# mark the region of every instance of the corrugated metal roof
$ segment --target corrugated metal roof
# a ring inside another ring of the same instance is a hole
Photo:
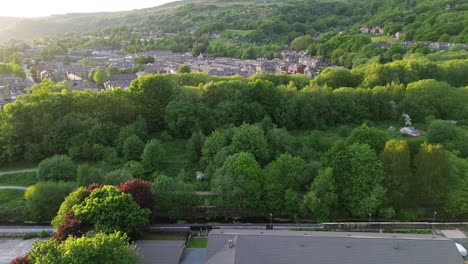
[[[366,233],[330,232],[304,232],[265,230],[213,230],[209,236],[207,258],[207,264],[243,264],[247,263],[266,264],[286,263],[291,264],[308,264],[312,263],[329,264],[345,263],[350,264],[454,264],[462,264],[463,262],[455,246],[453,241],[439,236],[425,235]],[[235,241],[233,247],[229,240]]]

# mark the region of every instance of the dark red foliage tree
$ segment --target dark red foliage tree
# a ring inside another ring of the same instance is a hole
[[[71,211],[70,212],[66,214],[64,218],[62,223],[52,237],[52,239],[54,239],[61,242],[65,240],[70,236],[80,237],[87,233],[91,228],[92,226],[88,223],[82,221],[74,217],[74,213],[75,212]]]
[[[131,194],[134,200],[143,208],[147,208],[151,210],[153,209],[155,202],[155,197],[153,191],[152,184],[149,182],[138,178],[134,178],[116,187],[121,191],[125,193]]]
[[[102,184],[94,183],[91,184],[86,187],[86,189],[90,194],[93,190],[101,188],[104,186]]]
[[[29,263],[28,252],[26,255],[18,257],[12,260],[11,260],[9,264],[27,264]]]

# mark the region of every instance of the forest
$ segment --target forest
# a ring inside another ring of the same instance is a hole
[[[262,219],[270,214],[291,221],[322,221],[365,218],[370,214],[379,219],[422,220],[430,218],[436,209],[440,218],[450,220],[465,219],[468,215],[468,106],[467,59],[457,59],[466,53],[450,51],[426,55],[419,53],[405,55],[402,60],[381,64],[377,58],[351,70],[343,68],[327,69],[314,79],[301,75],[278,75],[258,74],[248,78],[238,76],[218,77],[200,73],[180,73],[172,75],[149,75],[136,79],[126,91],[118,89],[99,92],[71,91],[66,83],[56,83],[46,80],[32,87],[31,92],[4,106],[0,113],[0,162],[5,166],[17,162],[29,161],[39,166],[31,193],[26,195],[27,219],[35,221],[51,221],[55,216],[64,198],[78,186],[85,187],[93,183],[117,186],[135,178],[151,182],[155,200],[152,210],[152,222],[202,219]],[[402,135],[399,128],[410,125],[426,134],[415,137]],[[6,217],[16,213],[8,210],[2,215]]]

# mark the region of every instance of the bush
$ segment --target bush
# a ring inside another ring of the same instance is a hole
[[[56,216],[55,217],[52,221],[52,225],[56,228],[57,228],[61,225],[66,214],[71,211],[72,207],[82,202],[88,196],[90,192],[88,191],[83,187],[79,187],[79,188],[69,194],[65,199],[62,204],[61,204]]]
[[[137,253],[133,247],[129,246],[129,240],[127,236],[119,232],[116,232],[108,235],[103,233],[91,234],[78,238],[70,237],[61,243],[57,240],[39,241],[34,242],[33,246],[29,254],[29,263],[35,264],[36,263],[107,263],[120,264],[139,263],[140,261]]]
[[[153,186],[150,182],[140,179],[132,179],[116,187],[121,191],[125,193],[131,194],[134,200],[143,208],[147,208],[151,210],[154,208],[155,198],[153,190]]]
[[[435,120],[430,123],[430,124],[428,128],[427,135],[427,137],[430,143],[446,143],[455,139],[456,139],[457,135],[457,131],[455,123],[451,122],[452,121],[440,120]]]
[[[9,264],[28,264],[29,262],[29,257],[27,253],[26,255],[22,256],[20,256],[16,258],[9,262]]]
[[[73,206],[72,210],[75,212],[76,218],[90,223],[94,226],[94,230],[109,233],[116,231],[122,231],[130,235],[135,235],[139,233],[145,225],[149,223],[150,210],[141,208],[133,199],[131,195],[123,193],[113,186],[105,186],[92,192],[89,197],[85,199],[84,203]]]
[[[102,183],[103,180],[101,174],[102,173],[100,169],[95,167],[93,167],[87,164],[83,164],[78,166],[77,173],[77,184],[80,186],[86,186],[93,183]]]
[[[25,193],[26,205],[27,209],[29,213],[30,220],[37,221],[50,221],[54,217],[65,197],[76,188],[76,183],[56,182],[40,182],[29,187]]]
[[[52,239],[56,240],[61,242],[66,240],[69,236],[78,237],[80,237],[86,234],[92,227],[90,224],[78,219],[76,219],[73,211],[69,211],[65,216],[61,224],[53,235]]]
[[[133,176],[135,178],[145,178],[145,171],[143,166],[142,163],[135,161],[130,161],[126,163],[125,163],[123,167],[123,170],[128,171],[132,177]]]
[[[133,178],[132,176],[127,170],[121,169],[122,170],[117,170],[107,173],[104,177],[104,184],[109,185],[118,185],[125,182],[130,180]]]
[[[156,139],[152,139],[145,145],[143,153],[141,157],[142,161],[142,163],[146,172],[153,172],[157,170],[158,170],[159,166],[164,158],[165,156],[165,152],[160,142]]]
[[[125,140],[123,146],[123,150],[122,150],[124,157],[125,160],[139,160],[142,154],[145,144],[137,135],[132,135]]]
[[[76,176],[76,167],[73,162],[68,156],[62,155],[56,155],[52,157],[44,160],[39,164],[37,174],[38,181],[74,181]]]

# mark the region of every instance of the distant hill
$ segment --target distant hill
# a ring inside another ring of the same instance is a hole
[[[130,28],[157,25],[165,32],[190,32],[200,35],[208,33],[220,33],[226,30],[249,30],[249,43],[267,43],[288,44],[293,39],[301,35],[327,32],[331,30],[357,32],[362,27],[382,27],[386,35],[403,32],[403,39],[468,43],[468,3],[464,0],[317,0],[291,0],[287,1],[269,0],[237,0],[232,1],[222,0],[186,0],[171,3],[157,7],[123,12],[58,15],[44,18],[19,19],[0,18],[0,39],[16,38],[21,39],[31,39],[70,32],[98,32],[106,29],[125,25]]]

